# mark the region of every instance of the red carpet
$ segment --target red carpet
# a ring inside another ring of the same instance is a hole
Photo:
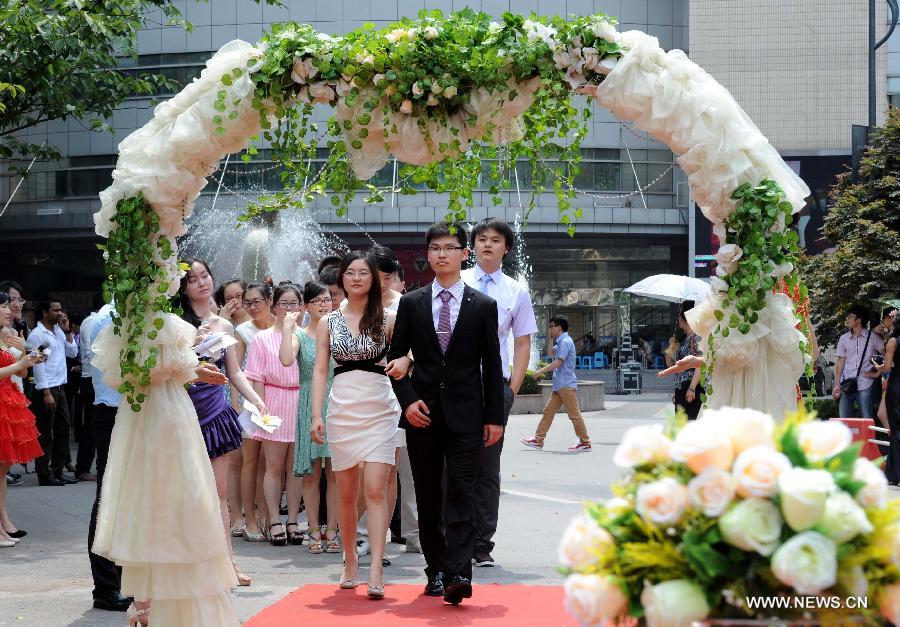
[[[444,603],[441,598],[427,597],[421,594],[424,585],[387,585],[385,598],[380,601],[369,600],[365,594],[365,584],[354,590],[340,590],[336,584],[312,584],[303,586],[246,622],[244,627],[282,627],[355,626],[359,627],[428,625],[437,626],[475,625],[544,626],[574,626],[578,623],[566,613],[563,607],[563,591],[562,587],[487,584],[474,586],[473,598],[465,600],[460,606],[452,606]]]

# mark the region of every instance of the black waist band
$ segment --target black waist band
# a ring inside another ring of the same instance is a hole
[[[372,359],[362,360],[355,360],[343,361],[335,360],[338,365],[334,369],[334,376],[356,370],[371,372],[377,374],[386,375],[384,367],[378,364],[387,355],[387,346],[378,356]]]

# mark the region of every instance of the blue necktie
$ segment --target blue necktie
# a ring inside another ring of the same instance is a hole
[[[492,279],[489,274],[485,274],[480,277],[479,282],[479,289],[481,292],[486,294],[488,285]]]

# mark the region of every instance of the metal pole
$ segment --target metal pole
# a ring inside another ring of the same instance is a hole
[[[690,185],[688,185],[688,274],[689,277],[695,277],[696,273],[695,263],[696,251],[696,215],[692,191]]]
[[[222,169],[222,173],[214,197],[210,210],[211,211],[213,210],[216,204],[218,196],[223,185],[224,178],[228,165],[230,158],[230,154],[228,154]]]
[[[3,208],[0,212],[0,218],[3,215],[15,196],[20,187],[29,173],[31,169],[36,161],[38,155],[35,155],[25,172],[20,178],[20,179]],[[46,140],[42,143],[41,148],[45,147]]]

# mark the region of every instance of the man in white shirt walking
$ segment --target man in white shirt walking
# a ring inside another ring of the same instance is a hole
[[[28,344],[39,350],[41,346],[48,359],[34,367],[35,388],[31,400],[31,407],[36,417],[36,424],[40,433],[39,442],[45,454],[35,461],[40,486],[59,486],[79,481],[63,474],[69,443],[71,424],[65,390],[67,379],[67,369],[66,358],[75,358],[78,354],[78,348],[60,301],[46,298],[40,302],[37,313],[41,317],[28,337]]]
[[[530,358],[532,334],[538,332],[529,292],[526,286],[502,272],[502,261],[514,246],[514,232],[506,221],[490,217],[473,226],[470,239],[477,261],[476,267],[462,271],[462,278],[465,283],[497,301],[498,328],[504,385],[503,425],[506,426],[512,405],[522,383]],[[482,448],[476,472],[476,540],[474,562],[477,567],[494,567],[494,560],[491,553],[494,547],[493,537],[497,530],[500,492],[500,463],[503,441],[502,436],[496,446]]]

